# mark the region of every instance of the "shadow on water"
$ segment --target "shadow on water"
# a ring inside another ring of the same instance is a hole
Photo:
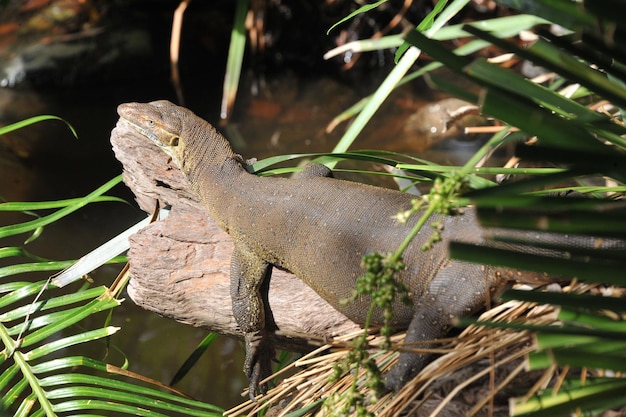
[[[120,173],[120,165],[113,157],[108,140],[117,119],[115,108],[120,103],[128,101],[147,101],[164,98],[173,100],[173,91],[166,72],[147,73],[144,77],[125,82],[117,81],[53,89],[0,89],[0,123],[4,124],[39,114],[53,114],[64,118],[78,130],[79,140],[74,139],[65,126],[58,122],[46,122],[19,132],[5,139],[0,158],[0,197],[10,201],[36,201],[71,198],[84,195]],[[259,95],[250,95],[250,78],[244,79],[230,128],[239,132],[233,147],[246,157],[261,157],[292,152],[326,152],[331,150],[345,128],[341,125],[331,134],[324,133],[325,125],[339,113],[376,86],[375,81],[358,91],[332,78],[293,76],[286,71],[267,80],[268,84]],[[138,308],[128,299],[115,311],[112,324],[123,328],[112,339],[112,343],[123,352],[129,360],[130,370],[167,383],[207,332],[168,320]],[[145,216],[133,204],[101,203],[88,207],[49,227],[27,248],[32,252],[51,259],[70,259],[80,257]],[[469,145],[449,147],[450,143],[418,153],[420,137],[407,136],[403,126],[408,117],[425,102],[416,91],[409,88],[393,94],[359,139],[354,148],[376,148],[411,153],[441,163],[460,163],[471,154],[473,147]],[[191,372],[177,387],[195,398],[226,408],[241,402],[240,392],[246,384],[242,371],[243,349],[238,341],[221,337],[209,350]],[[223,65],[198,63],[201,69],[209,68],[214,72],[183,78],[189,107],[201,116],[214,123],[218,121]],[[110,285],[118,272],[120,266],[106,266],[93,275],[98,285]],[[1,214],[0,226],[27,219],[20,215]],[[118,186],[112,193],[132,202],[133,197],[125,187]],[[23,235],[4,241],[5,245],[22,245]],[[121,365],[123,358],[111,353],[113,362]]]

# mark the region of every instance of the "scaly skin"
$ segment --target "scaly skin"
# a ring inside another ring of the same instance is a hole
[[[149,103],[127,103],[117,107],[120,117],[168,153],[186,176],[209,214],[233,239],[235,247],[231,263],[231,293],[234,316],[245,337],[246,355],[244,370],[250,382],[250,397],[254,399],[260,380],[269,375],[273,349],[266,336],[265,307],[260,289],[264,281],[270,278],[273,266],[288,270],[304,281],[336,309],[357,323],[364,323],[370,301],[366,296],[345,305],[340,302],[351,295],[357,277],[363,274],[360,264],[363,255],[370,252],[385,253],[395,251],[414,225],[417,215],[406,224],[398,224],[393,216],[410,208],[412,197],[401,192],[330,178],[328,170],[317,165],[311,166],[297,179],[259,177],[248,172],[242,159],[234,153],[227,141],[209,124],[188,110],[166,101],[156,101]],[[463,215],[443,217],[443,241],[426,252],[419,250],[431,234],[429,228],[419,233],[402,257],[407,268],[398,277],[409,287],[413,306],[408,306],[398,301],[394,305],[394,326],[408,328],[406,343],[436,339],[444,336],[455,318],[470,314],[483,306],[494,289],[513,278],[513,272],[447,259],[447,243],[451,238],[480,243],[482,232],[471,209]],[[401,354],[397,365],[386,375],[385,384],[390,389],[398,390],[426,364],[427,356],[406,352]],[[382,316],[378,310],[372,324],[382,324]]]

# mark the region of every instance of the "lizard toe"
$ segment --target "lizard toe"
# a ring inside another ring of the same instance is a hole
[[[271,375],[271,363],[274,357],[274,347],[265,334],[255,332],[247,334],[245,338],[246,344],[246,356],[244,364],[244,371],[249,381],[249,396],[252,401],[256,401],[255,397],[257,393],[264,395],[267,391],[268,387],[268,383],[260,383],[266,378]]]

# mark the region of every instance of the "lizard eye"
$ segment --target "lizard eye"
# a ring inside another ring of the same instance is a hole
[[[178,146],[179,142],[179,138],[177,137],[173,137],[172,139],[171,137],[170,146],[172,146],[174,147]]]
[[[148,126],[152,127],[156,125],[155,124],[154,120],[149,119],[148,121],[147,119],[147,122]]]

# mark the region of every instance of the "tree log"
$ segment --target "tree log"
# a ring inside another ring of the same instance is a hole
[[[177,321],[231,336],[243,337],[233,317],[230,295],[230,260],[233,247],[231,238],[210,219],[189,189],[187,180],[166,154],[151,142],[120,120],[111,135],[111,142],[117,159],[122,163],[124,181],[134,194],[140,207],[149,214],[153,211],[158,200],[161,207],[171,206],[170,216],[146,227],[130,238],[129,262],[131,279],[127,289],[130,298],[141,307]],[[311,341],[319,341],[357,328],[356,324],[337,311],[294,275],[274,268],[270,284],[269,303],[277,330],[274,339],[278,346],[294,350],[306,350]]]

